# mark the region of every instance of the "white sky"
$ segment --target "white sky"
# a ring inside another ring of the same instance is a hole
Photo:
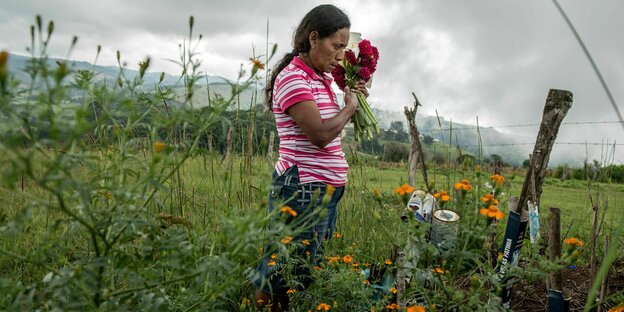
[[[454,122],[475,124],[477,115],[481,126],[536,124],[540,122],[545,99],[549,88],[567,89],[574,93],[574,104],[563,122],[614,122],[618,118],[583,52],[551,1],[476,0],[472,1],[428,0],[373,0],[351,1],[327,1],[345,10],[351,19],[351,30],[360,32],[379,48],[381,57],[371,91],[370,103],[375,107],[397,111],[412,103],[411,91],[415,92],[423,105],[419,113],[435,116],[435,111]],[[168,60],[178,58],[178,46],[188,35],[188,17],[193,14],[195,21],[194,33],[204,35],[197,49],[205,72],[235,79],[241,63],[248,64],[254,45],[257,54],[263,54],[266,47],[266,22],[270,21],[269,42],[278,44],[278,57],[289,50],[292,33],[303,15],[321,1],[285,0],[176,1],[68,0],[0,0],[0,49],[24,55],[29,42],[29,27],[34,23],[36,14],[41,14],[45,22],[55,20],[55,32],[49,51],[52,56],[65,57],[73,34],[79,37],[78,45],[69,58],[93,62],[97,45],[103,46],[98,65],[116,65],[115,51],[120,50],[123,60],[132,68],[146,56],[151,56],[152,70],[179,74],[179,68]],[[624,30],[624,0],[559,0],[562,6],[577,29],[600,69],[621,111],[624,107],[624,42],[621,34]],[[557,142],[617,142],[616,163],[624,163],[624,129],[619,123],[562,125]],[[561,144],[554,147],[553,155],[574,155],[580,159],[586,158],[586,146]],[[523,142],[534,142],[539,127],[499,128],[498,130],[518,134]],[[601,159],[601,146],[589,146],[588,159]]]

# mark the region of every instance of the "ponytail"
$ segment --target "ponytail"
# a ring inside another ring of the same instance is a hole
[[[272,100],[273,102],[273,90],[275,81],[280,72],[290,64],[290,63],[299,53],[295,51],[285,54],[281,61],[272,69],[271,77],[267,84],[265,88],[265,96],[267,109],[272,112],[273,105]]]

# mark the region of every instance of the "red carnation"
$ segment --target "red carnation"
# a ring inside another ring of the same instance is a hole
[[[354,52],[351,50],[346,50],[345,53],[345,59],[352,65],[356,65],[357,63],[357,59]]]
[[[371,76],[371,71],[366,67],[362,67],[358,72],[357,74],[362,80],[366,81],[370,80]]]
[[[359,51],[359,55],[357,56],[361,59],[372,56],[373,54],[373,47],[370,42],[369,40],[363,39],[358,45]]]
[[[345,70],[341,65],[337,65],[331,73],[337,85],[339,86],[340,90],[344,90],[345,86],[346,86],[345,75]]]

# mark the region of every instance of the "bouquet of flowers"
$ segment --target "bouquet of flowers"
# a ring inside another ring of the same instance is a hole
[[[371,79],[372,75],[376,70],[377,63],[379,56],[378,49],[371,45],[370,41],[366,40],[362,40],[358,45],[359,52],[357,57],[352,50],[345,50],[345,59],[333,70],[332,76],[342,91],[346,87],[353,88],[358,80],[363,80],[367,82]],[[368,104],[365,96],[359,92],[355,92],[358,100],[359,110],[353,115],[351,120],[354,124],[355,140],[359,141],[361,137],[365,137],[372,139],[371,127],[375,133],[379,133],[377,122]]]

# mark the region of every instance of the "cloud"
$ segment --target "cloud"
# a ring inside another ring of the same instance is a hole
[[[381,58],[371,91],[370,103],[375,107],[397,111],[413,102],[411,92],[415,92],[424,106],[418,112],[434,116],[436,112],[455,122],[475,124],[477,115],[482,126],[540,123],[546,96],[550,88],[568,89],[574,93],[574,104],[564,121],[575,122],[617,120],[610,103],[583,52],[551,1],[511,2],[488,0],[466,2],[401,0],[397,1],[366,0],[360,1],[337,0],[335,4],[346,11],[352,22],[352,31],[358,31],[380,48]],[[115,51],[120,50],[124,61],[132,68],[146,56],[152,57],[152,70],[178,74],[180,69],[168,59],[178,58],[178,45],[188,40],[188,17],[193,14],[195,20],[194,35],[204,35],[196,50],[203,61],[202,71],[234,78],[241,63],[247,63],[254,46],[256,54],[265,54],[267,37],[266,28],[269,20],[268,42],[278,44],[278,57],[290,50],[292,32],[305,13],[321,1],[260,0],[212,1],[155,1],[33,0],[5,0],[0,15],[0,48],[23,53],[29,44],[29,28],[36,14],[55,21],[56,30],[50,54],[65,57],[72,35],[79,35],[80,41],[71,58],[93,62],[97,45],[103,48],[99,64],[115,65]],[[599,0],[592,2],[559,0],[595,59],[617,102],[624,102],[624,41],[618,40],[624,21],[619,15],[624,9],[624,2],[616,0]],[[558,140],[573,142],[612,142],[624,134],[621,124],[571,124],[562,125]],[[537,127],[510,128],[522,138],[536,138]],[[585,157],[585,148],[576,146],[576,157]],[[552,153],[569,154],[568,150],[557,146]],[[619,146],[615,154],[624,152]]]

